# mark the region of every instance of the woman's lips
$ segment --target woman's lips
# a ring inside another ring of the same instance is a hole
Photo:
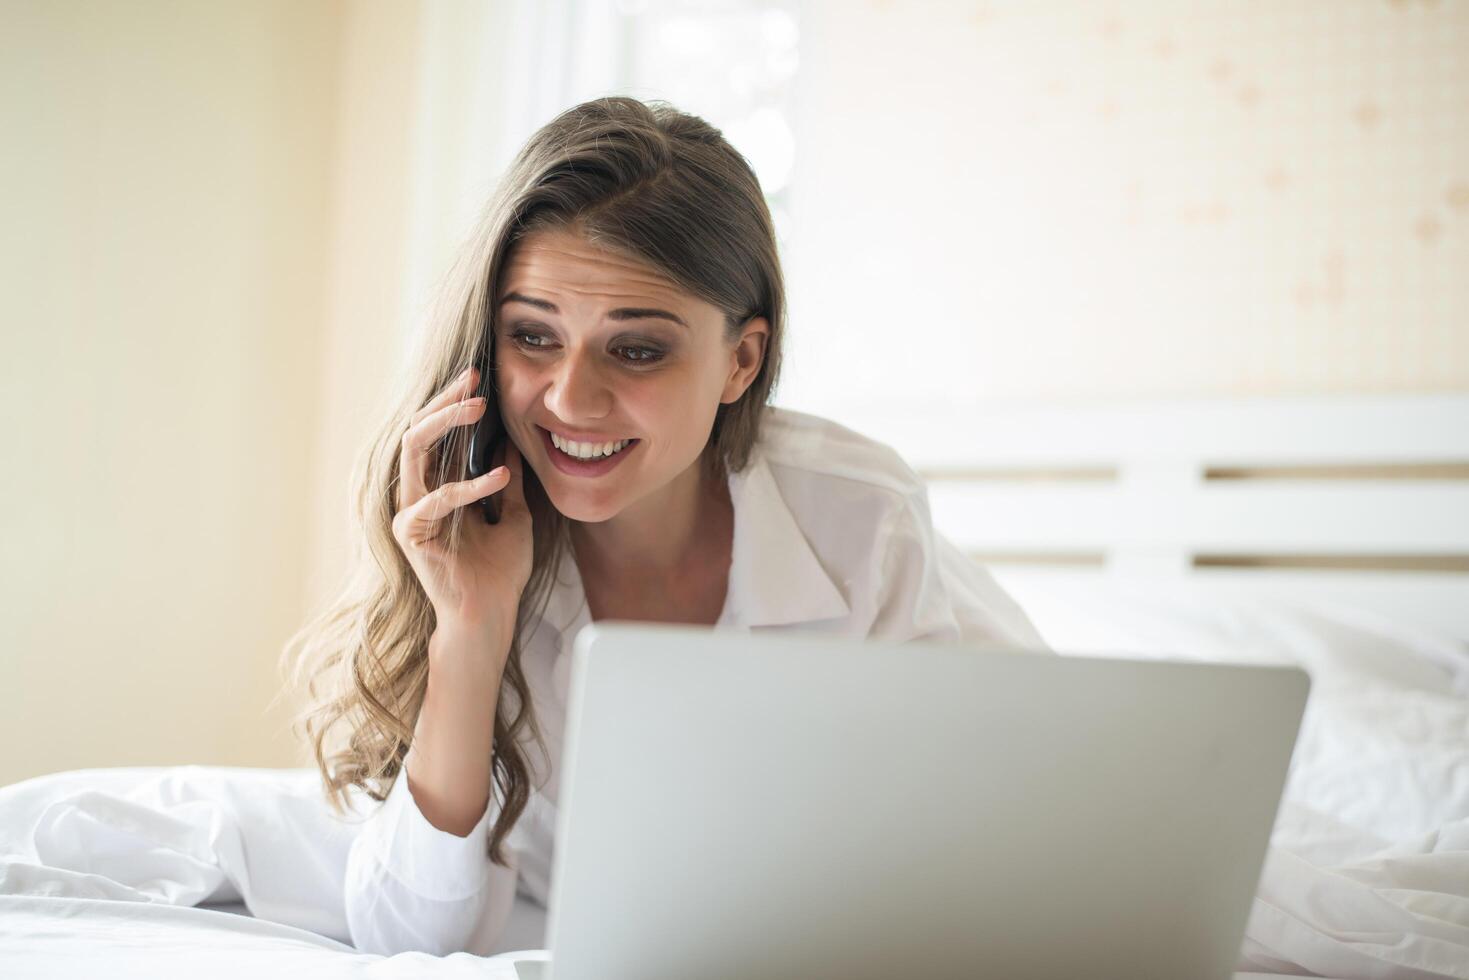
[[[580,460],[565,453],[555,447],[549,431],[542,427],[537,426],[541,436],[541,442],[545,452],[554,466],[561,472],[571,476],[586,477],[597,477],[609,472],[618,465],[641,444],[641,440],[630,440],[627,446],[613,455],[600,457],[593,460]]]

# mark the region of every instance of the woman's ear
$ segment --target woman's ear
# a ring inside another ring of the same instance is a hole
[[[732,363],[731,370],[721,395],[720,403],[731,404],[738,401],[757,375],[763,362],[766,344],[769,334],[768,320],[763,317],[754,317],[746,323],[740,339],[731,352]]]

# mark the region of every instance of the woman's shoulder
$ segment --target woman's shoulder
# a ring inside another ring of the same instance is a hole
[[[1046,650],[1046,645],[1022,611],[984,568],[970,560],[933,526],[926,483],[895,449],[879,440],[830,419],[790,409],[772,409],[761,432],[760,447],[781,501],[835,587],[841,590],[859,635],[905,640],[916,638],[1000,642],[1019,648]]]
[[[743,621],[794,628],[795,624],[839,620],[855,633],[865,635],[883,606],[886,584],[894,579],[895,555],[910,524],[922,539],[927,507],[924,484],[891,446],[830,419],[790,409],[772,408],[766,413],[750,464],[730,479],[735,511],[735,542],[730,593],[741,597]]]
[[[868,488],[873,495],[895,504],[925,493],[925,485],[922,479],[895,449],[875,438],[866,435],[829,418],[788,408],[770,406],[763,420],[759,448],[779,479],[827,483],[842,482]],[[858,488],[847,486],[849,492]]]

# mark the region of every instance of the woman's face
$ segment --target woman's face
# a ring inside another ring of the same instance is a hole
[[[557,230],[528,234],[514,249],[500,278],[495,339],[500,405],[507,430],[559,511],[573,521],[602,522],[668,484],[696,464],[709,438],[718,404],[736,402],[757,374],[769,328],[762,317],[750,320],[738,345],[725,342],[724,316],[717,307],[684,292],[644,263],[594,247],[578,234]],[[610,458],[591,465],[574,460],[554,447],[551,433],[585,444],[636,440]]]

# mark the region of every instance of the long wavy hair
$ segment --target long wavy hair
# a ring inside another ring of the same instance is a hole
[[[492,341],[500,275],[517,241],[540,230],[573,230],[593,244],[648,263],[680,287],[724,311],[726,343],[734,345],[751,317],[766,317],[770,328],[760,372],[737,402],[719,406],[699,465],[717,480],[746,467],[779,373],[785,307],[784,286],[770,213],[753,169],[713,125],[662,102],[608,96],[564,111],[533,135],[511,163],[450,268],[392,408],[353,470],[353,509],[361,536],[351,573],[340,595],[288,640],[281,656],[291,691],[306,690],[306,705],[292,721],[292,733],[310,743],[332,809],[343,814],[350,786],[381,802],[401,770],[425,695],[429,675],[428,644],[435,627],[434,609],[390,530],[396,507],[401,441],[415,413],[480,357]],[[500,807],[487,844],[492,861],[504,865],[502,842],[521,814],[533,788],[527,750],[533,745],[545,752],[521,660],[522,645],[543,615],[563,555],[569,551],[569,520],[553,506],[531,467],[525,465],[522,485],[533,522],[533,565],[519,608],[499,696],[493,736],[491,805]],[[428,489],[466,477],[467,426],[453,428],[441,443]],[[448,543],[455,548],[467,507],[452,516]],[[328,749],[328,735],[334,731],[346,737]]]

